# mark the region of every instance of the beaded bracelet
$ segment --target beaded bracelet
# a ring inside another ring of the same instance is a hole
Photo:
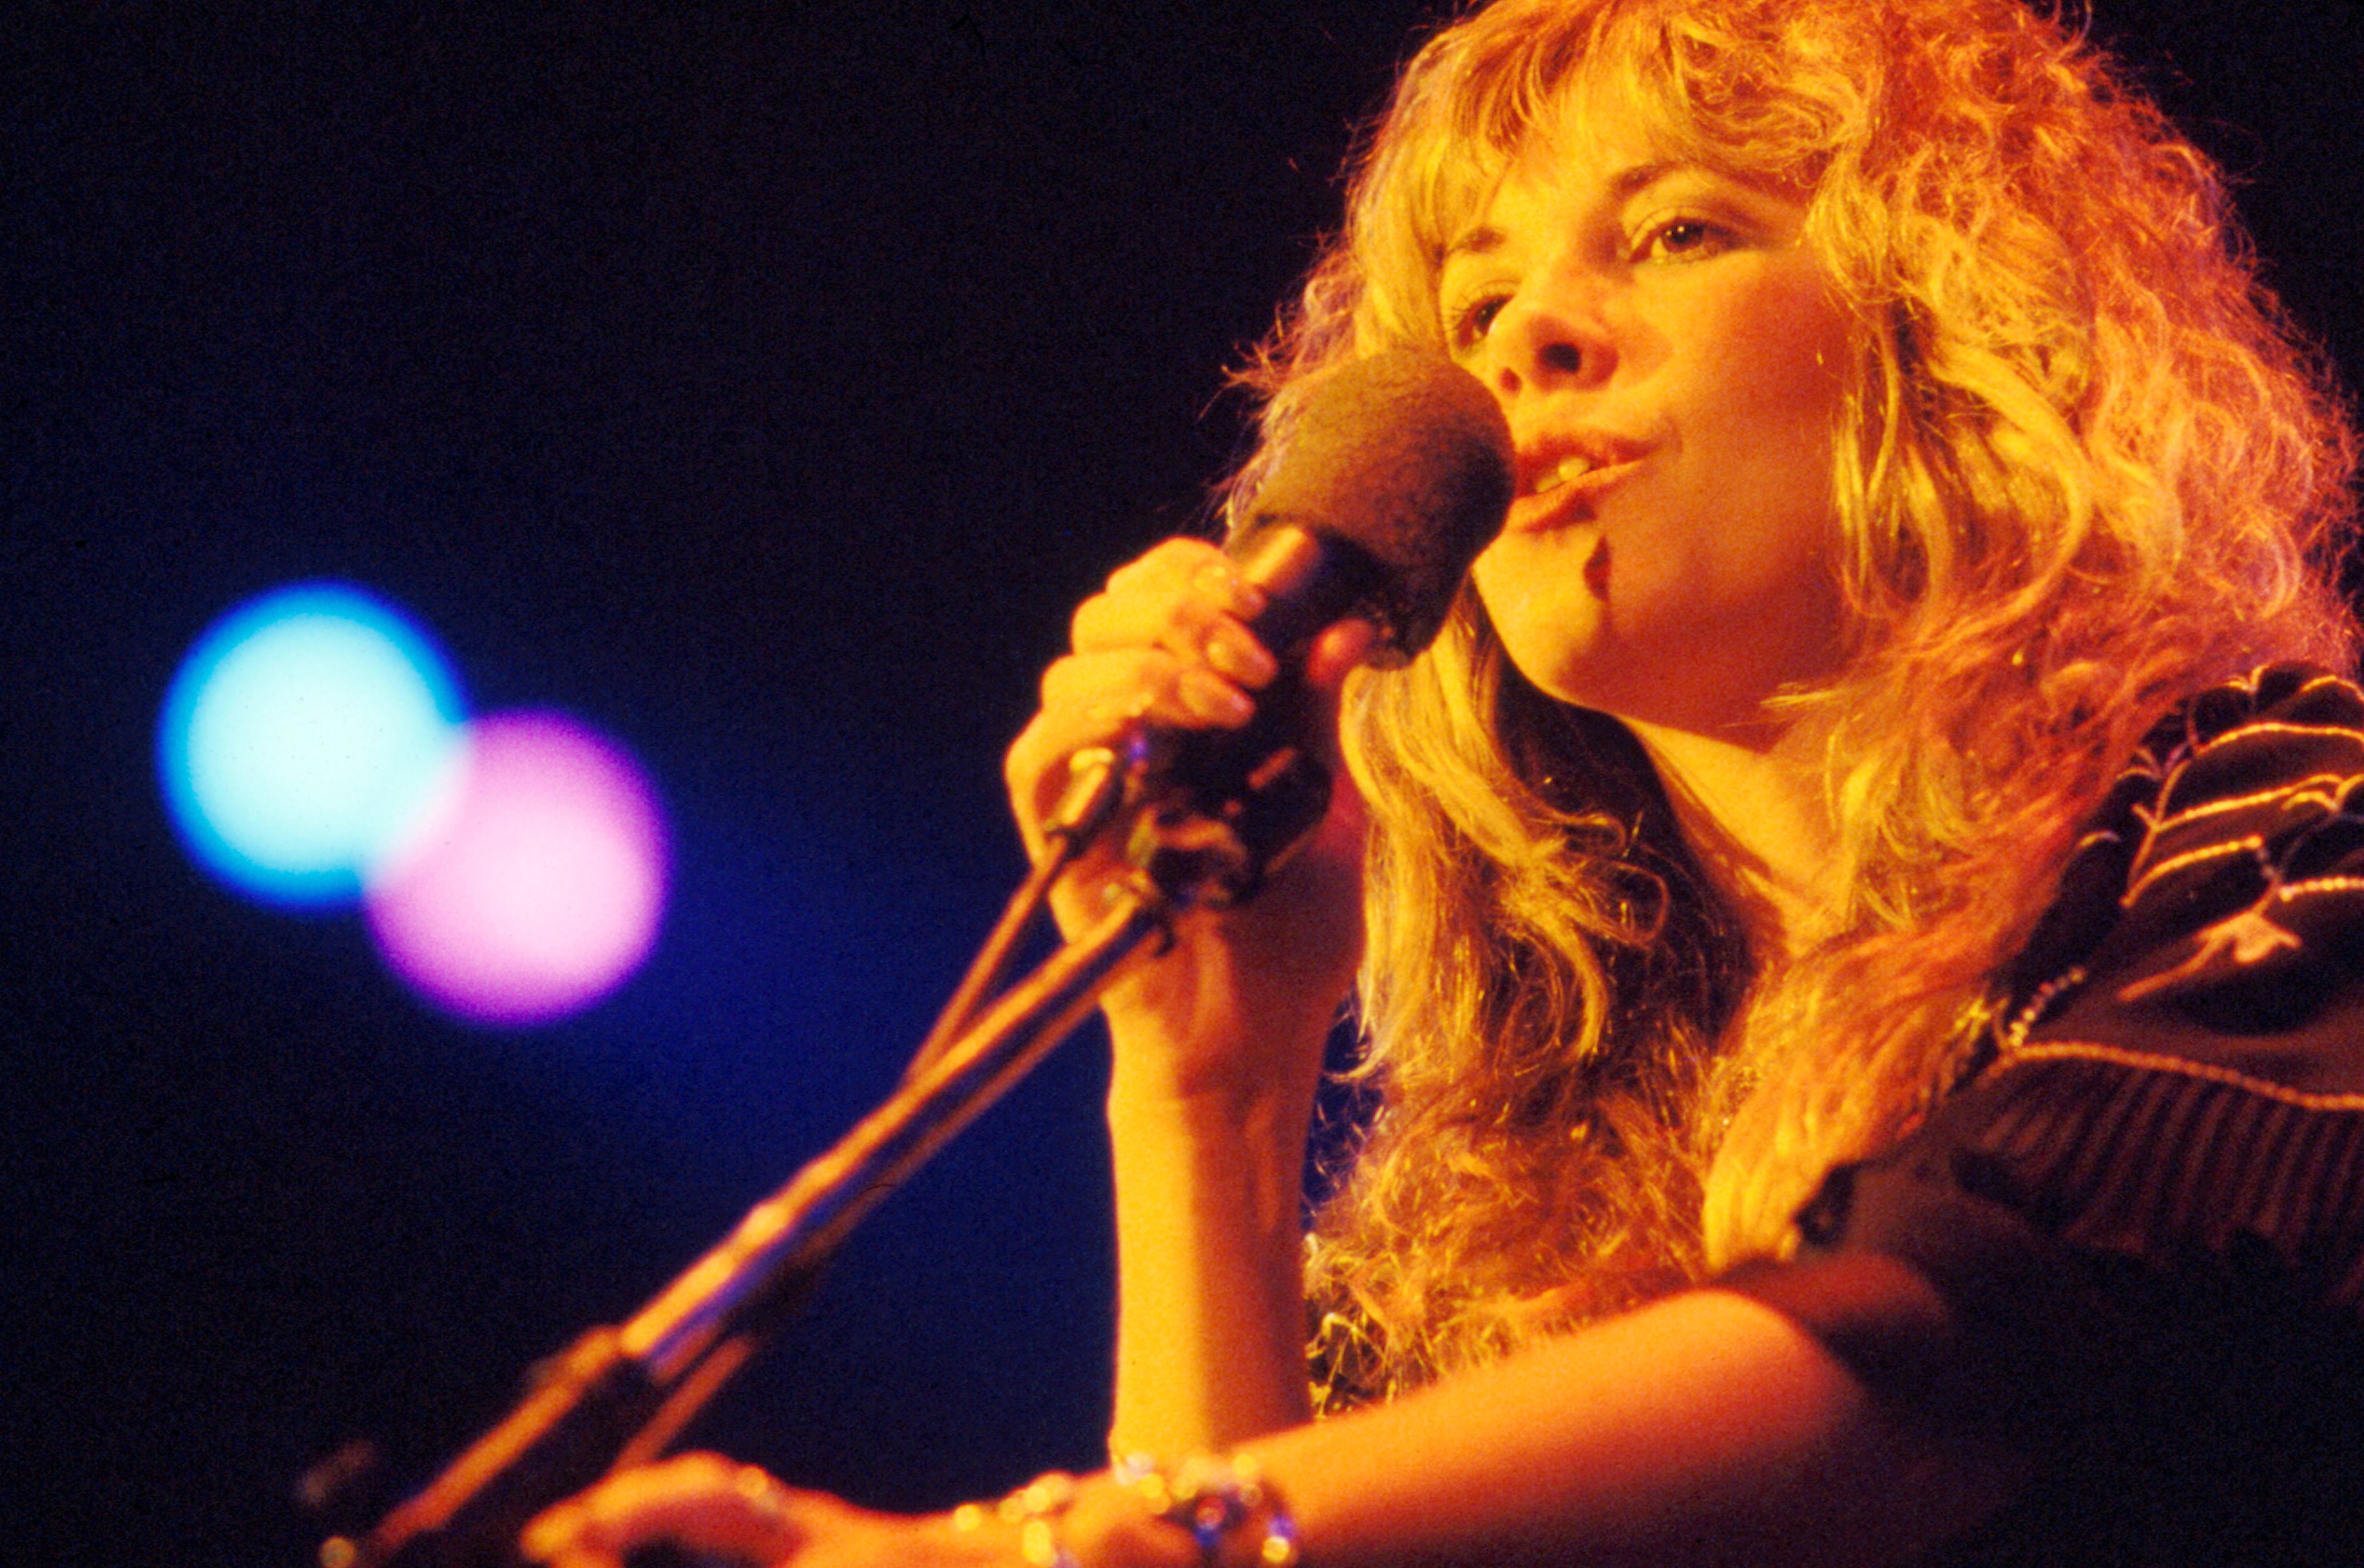
[[[1255,1529],[1253,1563],[1258,1568],[1299,1568],[1301,1557],[1295,1523],[1276,1492],[1247,1456],[1197,1455],[1170,1469],[1148,1455],[1134,1454],[1116,1462],[1111,1476],[1141,1501],[1153,1518],[1189,1530],[1201,1568],[1224,1568],[1226,1545]],[[1077,1481],[1066,1473],[1050,1471],[989,1506],[969,1502],[953,1510],[953,1524],[960,1531],[975,1530],[990,1517],[1020,1527],[1020,1555],[1029,1568],[1079,1568],[1062,1536],[1061,1526],[1077,1494]]]
[[[1049,1472],[1014,1491],[991,1507],[992,1516],[1020,1527],[1020,1554],[1029,1568],[1077,1568],[1076,1561],[1065,1543],[1059,1526],[1076,1496],[1077,1484],[1073,1476],[1062,1472]],[[953,1510],[953,1522],[956,1529],[965,1531],[980,1528],[987,1515],[987,1506],[969,1502]]]
[[[1254,1462],[1245,1455],[1197,1455],[1170,1469],[1146,1455],[1135,1454],[1118,1461],[1113,1477],[1134,1492],[1154,1518],[1188,1529],[1198,1548],[1200,1568],[1217,1568],[1226,1560],[1225,1546],[1251,1529],[1257,1530],[1252,1562],[1265,1568],[1298,1568],[1301,1554],[1295,1523],[1275,1490],[1265,1481]]]

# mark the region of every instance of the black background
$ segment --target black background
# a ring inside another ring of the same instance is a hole
[[[7,858],[0,890],[6,1318],[0,1321],[1,1561],[265,1563],[307,1562],[315,1533],[286,1499],[306,1463],[364,1434],[414,1477],[503,1408],[527,1362],[636,1305],[882,1095],[1020,867],[997,771],[1075,601],[1154,538],[1195,522],[1241,436],[1221,372],[1264,327],[1335,210],[1334,168],[1429,4],[938,4],[207,5],[93,4],[17,6],[0,66],[0,539]],[[179,658],[211,619],[252,593],[323,575],[360,581],[407,606],[450,647],[476,709],[561,706],[631,748],[663,795],[675,847],[674,904],[652,961],[608,1004],[556,1028],[496,1033],[441,1020],[383,974],[354,917],[296,917],[243,904],[189,866],[163,818],[151,761],[156,708]],[[1110,1281],[1096,1044],[1086,1036],[892,1202],[842,1260],[811,1316],[699,1428],[698,1438],[879,1506],[935,1506],[1094,1458],[1105,1420]],[[2272,278],[2345,364],[2364,367],[2359,17],[2352,0],[2097,0],[2100,17],[2191,131],[2236,170]]]

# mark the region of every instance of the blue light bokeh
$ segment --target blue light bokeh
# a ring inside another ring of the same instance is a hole
[[[242,894],[282,906],[323,906],[356,899],[372,864],[395,848],[460,762],[463,746],[462,695],[449,662],[424,631],[395,606],[352,585],[324,581],[286,587],[249,601],[213,624],[183,662],[164,701],[158,734],[159,777],[175,828],[198,863]]]

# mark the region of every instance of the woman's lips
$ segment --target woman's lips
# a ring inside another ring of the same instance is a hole
[[[1514,501],[1506,525],[1513,531],[1533,531],[1591,519],[1593,501],[1630,475],[1643,462],[1641,455],[1622,455],[1607,459],[1589,453],[1578,453],[1565,458],[1543,471]]]

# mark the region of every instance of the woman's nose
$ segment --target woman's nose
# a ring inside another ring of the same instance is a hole
[[[1541,279],[1541,286],[1532,285],[1504,303],[1487,336],[1488,361],[1482,379],[1500,396],[1594,384],[1605,379],[1613,362],[1612,338],[1600,321],[1596,301],[1587,291]]]

